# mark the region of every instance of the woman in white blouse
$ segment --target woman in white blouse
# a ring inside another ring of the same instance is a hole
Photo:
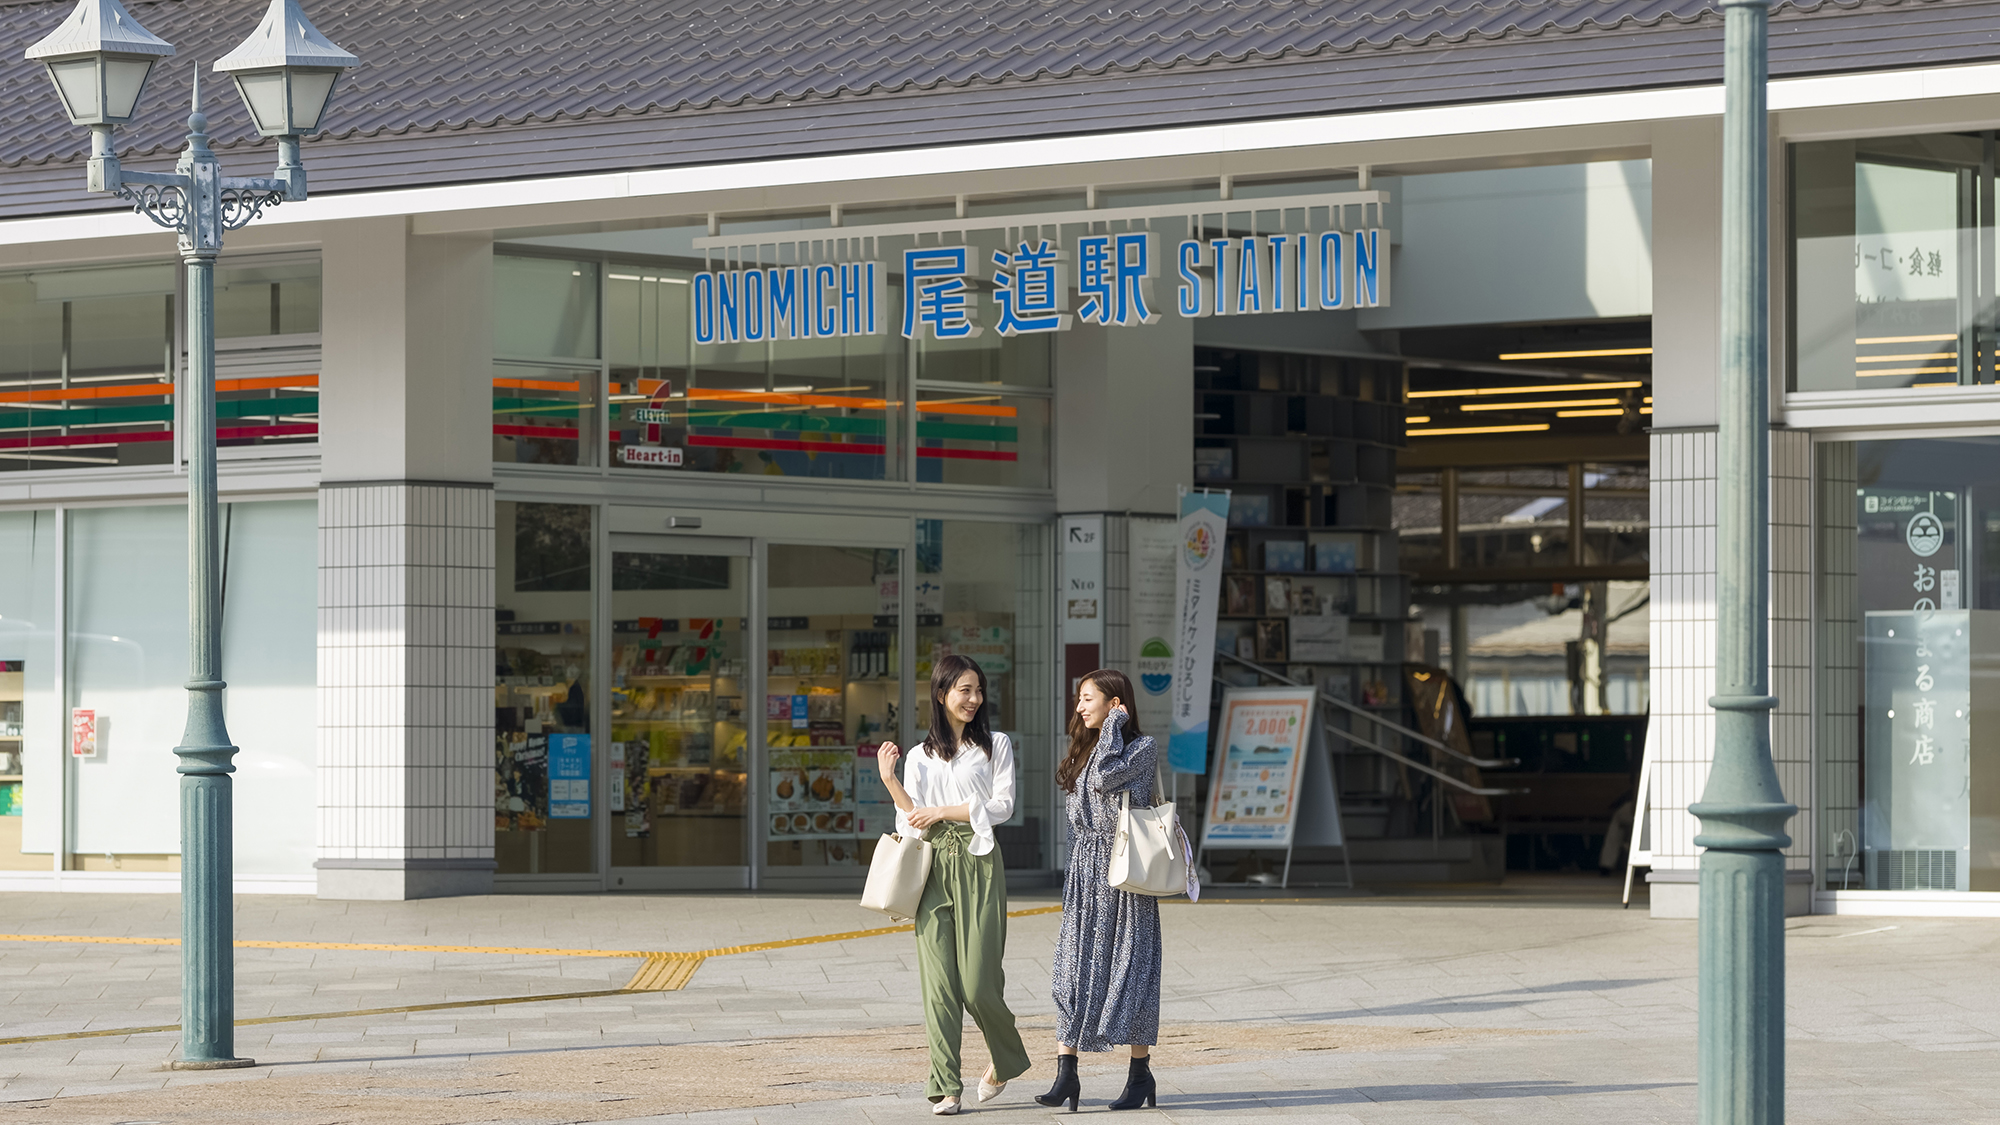
[[[984,1037],[994,1064],[979,1080],[979,1101],[996,1097],[1009,1080],[1029,1070],[1030,1060],[1004,996],[1005,980],[1002,964],[1006,939],[1006,893],[1004,871],[992,827],[1012,817],[1015,797],[1014,753],[1007,735],[988,730],[985,673],[973,659],[950,654],[937,661],[931,683],[931,723],[926,741],[911,753],[901,783],[894,770],[901,751],[891,742],[878,749],[878,767],[897,808],[897,833],[921,832],[933,847],[933,862],[915,922],[924,1010],[932,1058],[927,1094],[939,1116],[959,1113],[962,1085],[960,1053],[963,1016],[969,1010]]]

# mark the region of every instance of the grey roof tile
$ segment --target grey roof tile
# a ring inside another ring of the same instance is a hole
[[[1719,72],[1717,0],[636,0],[310,0],[307,13],[328,37],[363,59],[337,92],[311,160],[316,190],[734,159],[901,147],[956,139],[1040,135],[1713,81]],[[1865,69],[2000,57],[2000,3],[1995,0],[1788,0],[1773,9],[1773,73]],[[0,0],[0,215],[95,208],[70,186],[86,142],[66,121],[39,67],[19,55],[70,9],[71,0]],[[193,64],[225,53],[255,26],[265,0],[127,0],[140,21],[181,50],[157,70],[136,124],[120,131],[120,151],[137,166],[170,161],[185,128],[175,112]],[[211,102],[211,132],[219,149],[260,145],[237,98],[229,92]]]

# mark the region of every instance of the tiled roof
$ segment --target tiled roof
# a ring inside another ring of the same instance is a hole
[[[364,60],[343,86],[328,119],[332,136],[364,136],[933,89],[1279,59],[1713,20],[1714,0],[1125,0],[635,0],[322,0],[305,7],[322,32]],[[178,47],[179,55],[158,67],[136,124],[121,131],[121,150],[136,155],[179,148],[182,123],[164,107],[177,104],[194,60],[213,61],[256,25],[265,0],[142,0],[129,6],[143,24]],[[6,5],[0,51],[0,167],[74,157],[81,145],[39,71],[20,54],[70,10],[72,0],[33,0]],[[247,119],[232,93],[210,114],[217,145],[250,138]],[[1816,0],[1785,5],[1796,8],[1879,6],[1896,0]]]
[[[338,90],[307,160],[318,193],[1073,134],[1714,82],[1720,79],[1720,0],[823,0],[302,0],[308,15],[328,37],[363,60]],[[1781,76],[2000,60],[2000,0],[1782,0],[1773,7],[1771,73]],[[45,76],[20,53],[69,12],[74,0],[0,0],[0,218],[123,206],[77,188],[87,139],[67,122]],[[119,130],[119,149],[134,168],[167,167],[182,144],[184,92],[194,63],[224,55],[256,26],[267,0],[125,0],[135,17],[180,50],[156,70],[134,125]],[[211,87],[210,132],[218,150],[261,145],[235,93]]]

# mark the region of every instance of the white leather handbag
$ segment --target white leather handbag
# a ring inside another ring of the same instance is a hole
[[[885,834],[878,840],[860,903],[862,907],[882,913],[897,921],[912,921],[918,912],[932,862],[933,847],[920,837]]]
[[[1185,841],[1178,822],[1176,806],[1172,801],[1148,808],[1130,808],[1129,793],[1121,792],[1119,822],[1106,880],[1113,889],[1155,897],[1169,897],[1188,893],[1190,883]]]

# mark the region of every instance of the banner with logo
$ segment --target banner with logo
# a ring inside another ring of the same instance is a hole
[[[1169,765],[1177,772],[1203,773],[1207,770],[1208,724],[1212,691],[1216,624],[1223,583],[1224,543],[1230,499],[1228,491],[1202,491],[1183,494],[1175,544],[1176,602],[1173,631],[1169,640],[1171,667]]]
[[[1180,539],[1179,523],[1163,517],[1149,518],[1134,516],[1128,520],[1128,606],[1131,643],[1136,655],[1132,676],[1137,694],[1134,712],[1142,730],[1164,741],[1171,724],[1172,645],[1177,591],[1176,549]]]

